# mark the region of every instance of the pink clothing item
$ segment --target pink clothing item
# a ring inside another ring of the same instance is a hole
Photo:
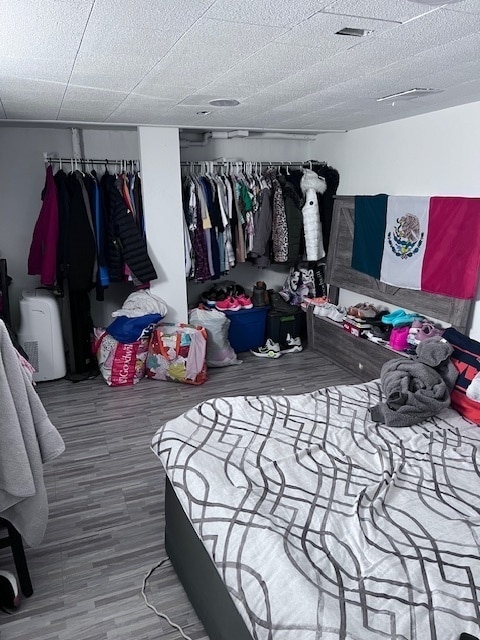
[[[56,279],[57,249],[59,230],[59,219],[57,190],[54,180],[52,167],[48,166],[46,172],[46,179],[43,197],[43,202],[34,230],[28,260],[28,275],[40,275],[41,284],[45,286],[54,286]]]
[[[206,347],[207,343],[204,332],[197,330],[190,333],[191,341],[189,347],[186,362],[185,378],[188,380],[195,381],[204,368],[206,357]]]

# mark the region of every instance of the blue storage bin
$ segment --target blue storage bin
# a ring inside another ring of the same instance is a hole
[[[270,308],[268,305],[264,307],[255,307],[251,309],[244,309],[237,311],[224,311],[225,315],[230,319],[230,324],[228,336],[229,341],[235,352],[242,352],[254,349],[264,344],[265,340],[267,313]]]

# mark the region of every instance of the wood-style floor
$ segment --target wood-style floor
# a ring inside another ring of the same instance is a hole
[[[200,401],[217,396],[305,393],[328,385],[359,382],[354,376],[307,349],[302,353],[285,355],[277,360],[261,359],[245,353],[242,365],[209,370],[209,381],[200,387],[144,379],[133,388],[109,388],[101,378],[77,383],[63,380],[38,384],[37,390],[53,422],[65,440],[66,453],[45,466],[45,478],[49,496],[50,514],[47,533],[40,547],[26,550],[34,590],[33,597],[23,600],[19,610],[12,615],[0,614],[0,638],[6,640],[177,640],[181,635],[146,607],[141,596],[141,585],[145,573],[166,555],[164,547],[164,471],[149,447],[151,439],[159,426]],[[208,639],[172,568],[168,564],[156,572],[149,581],[148,595],[151,602],[184,628],[191,639]],[[14,569],[8,549],[0,551],[0,568]]]

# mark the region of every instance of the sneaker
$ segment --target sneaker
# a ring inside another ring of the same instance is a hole
[[[347,312],[346,308],[342,307],[338,307],[332,303],[328,302],[322,305],[314,305],[313,312],[314,315],[320,317],[326,317],[336,322],[342,322],[346,316]]]
[[[422,340],[436,336],[442,336],[444,331],[444,330],[434,325],[434,323],[428,321],[424,321],[416,336],[417,341],[422,341]]]
[[[255,349],[250,350],[252,354],[258,357],[271,358],[277,359],[282,355],[280,349],[280,345],[269,338],[268,338],[264,346],[261,346]]]
[[[237,303],[244,309],[250,309],[254,306],[252,302],[251,298],[250,298],[244,294],[240,294],[242,295],[238,295],[234,298]]]
[[[232,297],[230,296],[222,300],[216,302],[215,307],[218,310],[223,312],[226,311],[237,311],[241,309],[241,305]]]
[[[225,300],[229,295],[225,289],[214,287],[208,291],[202,293],[200,297],[202,302],[208,306],[214,308],[217,302]]]
[[[281,347],[280,352],[282,354],[300,352],[304,349],[303,348],[300,337],[293,338],[288,333],[285,344]]]

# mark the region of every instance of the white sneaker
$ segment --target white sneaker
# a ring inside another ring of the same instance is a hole
[[[252,354],[258,357],[271,358],[277,359],[281,356],[280,348],[279,344],[268,338],[264,346],[261,346],[256,349],[252,349],[250,350]]]
[[[314,307],[313,314],[320,317],[327,317],[331,319],[336,322],[342,322],[347,315],[345,307],[338,307],[332,303],[326,303],[323,305],[318,305]]]
[[[288,333],[285,344],[280,350],[280,354],[300,352],[304,349],[301,343],[301,339],[298,337],[292,338]]]

